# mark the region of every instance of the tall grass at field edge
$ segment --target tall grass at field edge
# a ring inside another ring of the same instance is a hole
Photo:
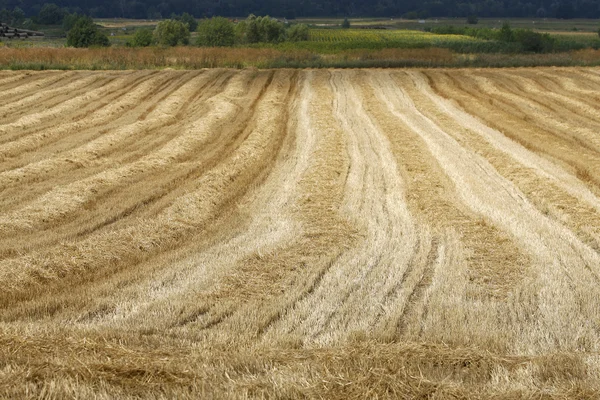
[[[333,54],[318,54],[304,50],[280,50],[272,48],[209,48],[177,47],[164,49],[158,48],[129,49],[123,48],[95,49],[52,48],[30,48],[24,49],[0,48],[0,69],[24,70],[123,70],[172,68],[177,69],[224,68],[240,69],[249,67],[262,68],[392,68],[415,67],[431,68],[440,67],[511,67],[556,66],[600,66],[600,50],[589,49],[567,52],[540,54],[456,53],[449,49],[440,48],[408,49],[389,48],[376,50],[366,49],[356,49],[343,51]]]

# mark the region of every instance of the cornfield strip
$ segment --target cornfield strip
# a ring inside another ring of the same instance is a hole
[[[401,42],[415,44],[423,44],[438,45],[446,43],[475,42],[482,40],[462,35],[441,35],[428,32],[407,30],[376,30],[354,29],[310,29],[310,41],[321,42],[351,42],[355,41],[366,42]]]
[[[600,68],[539,68],[492,70],[232,70],[88,72],[0,72],[0,166],[0,398],[427,398],[592,398],[600,396],[600,84]]]

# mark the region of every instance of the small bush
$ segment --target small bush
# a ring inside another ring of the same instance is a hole
[[[515,40],[522,46],[522,50],[526,52],[533,52],[537,53],[546,52],[552,51],[555,43],[554,39],[547,34],[542,34],[531,30],[519,29],[520,30],[515,30],[514,35]]]
[[[189,44],[190,32],[187,24],[177,20],[170,19],[159,22],[153,33],[154,41],[161,46],[170,46],[185,45]]]
[[[202,21],[198,27],[198,32],[197,45],[205,47],[224,47],[233,46],[235,41],[235,35],[234,24],[226,18],[220,17],[215,17]]]
[[[349,20],[346,18],[345,18],[342,23],[341,26],[344,29],[349,29],[351,25],[350,24]]]
[[[133,47],[147,47],[152,44],[154,39],[152,30],[147,28],[143,28],[136,31],[133,37],[127,44],[128,46]]]

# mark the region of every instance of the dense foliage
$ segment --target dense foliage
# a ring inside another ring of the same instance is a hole
[[[220,17],[215,17],[203,21],[199,24],[198,31],[197,43],[199,46],[212,47],[221,47],[234,46],[235,38],[234,24],[226,18]]]
[[[287,40],[293,42],[305,41],[309,40],[310,36],[310,31],[307,25],[303,24],[294,24],[287,32]]]
[[[600,18],[600,0],[541,0],[537,1],[525,0],[341,0],[290,0],[284,1],[264,0],[87,0],[51,0],[60,8],[71,12],[84,13],[93,17],[117,17],[158,19],[168,18],[174,13],[180,15],[185,12],[198,18],[216,16],[236,17],[253,13],[259,15],[273,15],[290,18],[305,16],[378,16],[393,17],[408,16],[414,18],[439,17],[466,17],[470,15],[476,15],[480,17],[519,17]],[[30,17],[37,16],[41,13],[47,0],[0,0],[0,10],[4,9],[11,14],[17,7]],[[54,19],[55,10],[45,8],[44,13],[50,10],[49,17]]]
[[[53,3],[45,3],[42,7],[37,17],[37,23],[44,24],[48,25],[53,24],[58,24],[62,23],[64,16],[65,18],[66,11]]]
[[[286,37],[285,26],[280,22],[269,16],[254,16],[252,13],[246,20],[239,22],[236,26],[236,35],[240,43],[278,43],[284,41]]]
[[[170,19],[174,19],[182,22],[187,24],[188,26],[189,31],[192,32],[196,31],[198,26],[198,23],[194,16],[186,12],[185,12],[180,16],[173,14]]]
[[[505,48],[507,51],[520,52],[533,52],[538,53],[556,50],[557,41],[548,34],[536,32],[526,29],[512,29],[507,22],[499,30],[487,28],[457,27],[451,26],[442,26],[431,29],[432,32],[437,34],[464,35],[480,39],[496,41],[507,44]]]
[[[154,38],[154,42],[162,46],[168,46],[185,45],[189,44],[190,34],[188,24],[174,19],[170,19],[159,22],[155,29],[153,34]]]
[[[132,47],[147,47],[153,44],[154,40],[152,30],[148,28],[137,29],[131,40],[127,42],[127,46]]]
[[[261,17],[250,15],[247,19],[236,24],[224,17],[215,17],[203,20],[199,25],[196,44],[203,47],[222,47],[247,44],[266,43],[277,44],[285,41],[294,42],[307,41],[310,37],[310,32],[308,26],[303,24],[294,24],[287,27],[276,19],[267,16]]]
[[[110,42],[108,38],[104,33],[100,32],[98,28],[94,23],[92,19],[88,17],[80,17],[69,31],[67,35],[67,46],[72,47],[106,47],[110,46]]]

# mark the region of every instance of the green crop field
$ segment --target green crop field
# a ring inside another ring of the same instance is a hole
[[[392,30],[370,29],[347,29],[343,30],[325,29],[312,29],[310,32],[310,40],[319,42],[389,42],[411,44],[437,45],[452,42],[476,42],[481,40],[462,35],[440,35],[422,31],[414,30]]]
[[[370,49],[374,50],[394,48],[405,49],[432,48],[437,47],[455,49],[465,47],[472,47],[480,45],[485,45],[487,41],[463,35],[443,35],[415,30],[393,30],[371,29],[338,29],[314,28],[310,31],[309,41],[301,42],[285,42],[275,46],[279,49],[300,49],[312,51],[318,53],[336,53],[340,51],[358,49]]]

